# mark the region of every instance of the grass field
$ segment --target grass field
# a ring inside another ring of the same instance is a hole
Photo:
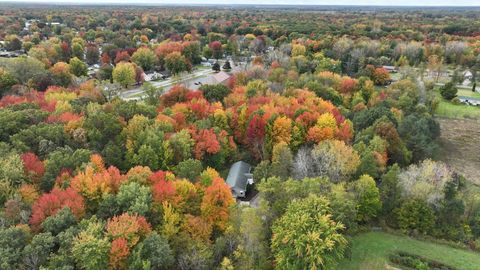
[[[467,118],[476,119],[480,118],[480,107],[476,106],[472,106],[463,104],[454,104],[442,98],[439,92],[438,87],[436,90],[436,94],[440,101],[436,110],[435,113],[438,116],[452,118]],[[460,89],[459,87],[457,95],[460,96],[464,96],[471,97],[480,98],[480,93],[476,92],[472,92],[471,90],[465,89]]]
[[[480,186],[480,119],[464,119],[442,118],[437,118],[441,128],[441,135],[439,140],[440,150],[438,158],[454,168],[458,172],[465,176],[470,181]]]
[[[480,118],[480,107],[476,106],[463,105],[463,104],[456,105],[442,99],[438,105],[437,110],[436,108],[435,114],[439,116],[453,118],[467,118],[476,119]]]
[[[465,250],[457,249],[447,246],[413,239],[406,236],[399,236],[381,232],[370,232],[355,236],[352,240],[352,255],[351,259],[345,259],[338,265],[337,269],[342,270],[372,270],[395,269],[389,266],[388,257],[391,252],[398,251],[404,251],[415,254],[453,266],[460,270],[480,270],[480,254]]]
[[[472,92],[471,89],[468,89],[458,88],[458,92],[457,95],[460,96],[471,97],[475,98],[480,99],[480,93],[478,92]]]

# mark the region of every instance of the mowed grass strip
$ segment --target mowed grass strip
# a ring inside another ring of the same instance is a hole
[[[480,118],[480,107],[461,104],[456,105],[444,100],[441,100],[435,112],[436,115],[451,118],[467,118],[476,119]]]
[[[352,238],[352,243],[351,259],[347,258],[341,261],[337,268],[343,270],[379,270],[388,269],[385,265],[391,265],[387,257],[394,251],[404,251],[415,254],[453,266],[461,270],[480,270],[480,253],[476,253],[472,251],[458,249],[448,246],[425,241],[421,241],[405,236],[394,235],[382,232],[368,232],[356,236]]]
[[[472,89],[458,88],[457,96],[472,97],[478,99],[480,99],[480,93],[478,92],[474,92],[470,90]]]

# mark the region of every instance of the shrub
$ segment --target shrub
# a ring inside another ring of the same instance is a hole
[[[393,263],[403,266],[418,270],[456,270],[456,268],[437,261],[433,260],[414,254],[409,253],[407,252],[399,251],[394,253],[389,256],[389,260]]]
[[[457,93],[458,91],[453,82],[449,82],[440,88],[440,92],[443,98],[447,100],[451,100],[457,96]]]

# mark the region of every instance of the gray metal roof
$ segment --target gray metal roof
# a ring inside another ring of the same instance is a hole
[[[251,169],[251,165],[247,163],[242,161],[238,161],[231,166],[227,179],[227,183],[233,191],[235,196],[241,197],[245,196],[245,194],[248,182],[248,178],[252,178],[250,173]]]

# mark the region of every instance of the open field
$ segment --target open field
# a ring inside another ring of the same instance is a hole
[[[435,109],[435,114],[438,116],[453,118],[464,118],[479,119],[480,117],[480,108],[475,106],[472,106],[461,104],[456,105],[444,100],[441,100],[436,110]]]
[[[471,88],[458,88],[458,92],[457,95],[460,96],[471,97],[475,98],[480,99],[480,93],[471,91]]]
[[[473,183],[480,184],[480,119],[460,119],[438,118],[441,127],[440,148],[439,159],[447,163]]]
[[[338,265],[337,269],[346,270],[372,270],[395,269],[389,268],[388,255],[395,251],[405,251],[423,256],[427,258],[448,264],[462,270],[476,270],[480,269],[480,254],[473,252],[454,248],[444,245],[416,240],[405,236],[399,236],[381,232],[370,232],[355,236],[352,240],[352,254],[351,259],[345,259]]]

